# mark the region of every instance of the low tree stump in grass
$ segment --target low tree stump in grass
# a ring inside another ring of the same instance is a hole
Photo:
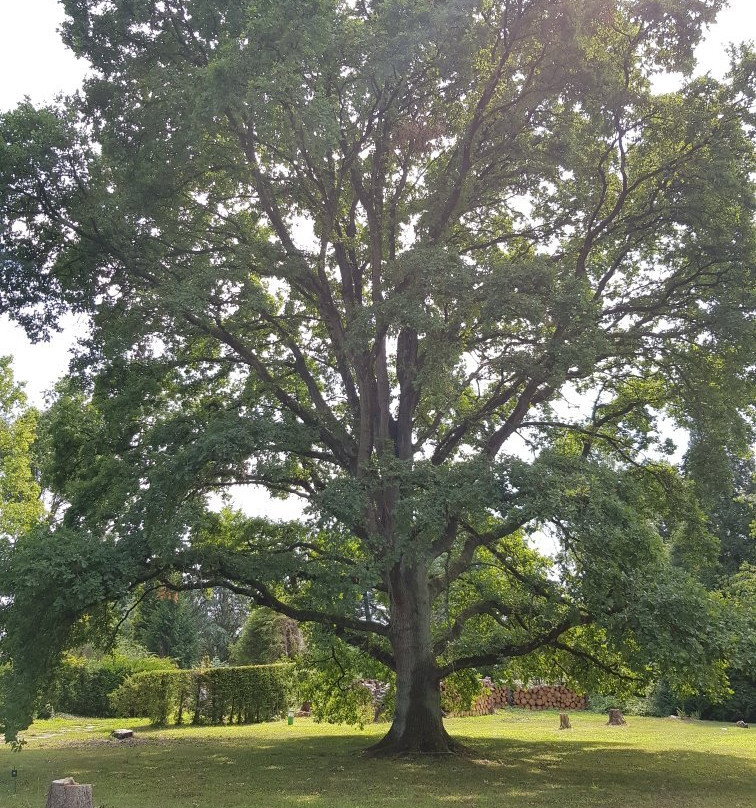
[[[127,729],[115,729],[110,735],[118,740],[122,740],[130,738],[134,736],[133,730]]]
[[[615,726],[619,726],[626,725],[626,721],[622,713],[619,709],[609,709],[609,716],[608,725]]]
[[[62,779],[54,780],[51,784],[47,797],[46,808],[93,808],[93,799],[92,784],[77,784],[72,777]]]
[[[560,720],[560,725],[559,729],[561,730],[568,729],[572,728],[568,714],[562,714],[561,712],[559,716]]]

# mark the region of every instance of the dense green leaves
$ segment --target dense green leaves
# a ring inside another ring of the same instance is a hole
[[[149,717],[153,724],[164,725],[171,719],[180,724],[184,719],[196,724],[252,723],[270,720],[284,714],[294,700],[294,683],[291,665],[259,665],[242,667],[226,667],[185,671],[153,671],[136,673],[125,680],[112,695],[113,708],[121,715]]]
[[[4,547],[9,538],[18,535],[31,528],[42,516],[41,490],[35,477],[34,459],[32,447],[35,440],[38,414],[26,405],[26,399],[21,388],[14,383],[9,357],[0,357],[0,548]]]
[[[305,648],[305,642],[301,630],[294,620],[266,609],[253,609],[245,622],[239,637],[230,650],[230,661],[236,665],[268,664],[298,656]]]
[[[143,654],[137,656],[116,652],[97,659],[88,659],[66,654],[49,690],[42,695],[41,704],[43,709],[49,705],[55,712],[92,717],[110,717],[115,715],[109,696],[131,675],[139,672],[161,670],[170,670],[175,667],[170,661]]]

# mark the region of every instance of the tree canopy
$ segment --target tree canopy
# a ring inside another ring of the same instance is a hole
[[[51,108],[23,105],[0,120],[0,305],[39,338],[70,308],[91,316],[91,331],[47,420],[45,484],[67,504],[61,525],[19,536],[4,576],[3,653],[14,661],[15,713],[3,719],[9,736],[29,721],[34,690],[60,651],[83,631],[107,630],[137,589],[150,581],[176,588],[226,587],[290,618],[316,624],[396,673],[395,722],[377,751],[447,752],[454,746],[442,727],[438,682],[455,671],[498,665],[548,649],[569,664],[639,681],[658,672],[699,687],[718,687],[727,660],[720,603],[699,582],[718,550],[692,487],[669,461],[665,418],[736,454],[748,444],[753,346],[753,51],[735,52],[728,79],[690,78],[676,92],[654,93],[651,80],[657,70],[690,71],[701,30],[724,4],[719,0],[65,0],[64,40],[94,68],[81,94]],[[305,503],[305,517],[286,523],[216,509],[212,495],[255,485]],[[534,536],[548,536],[559,547],[551,560],[534,550]],[[45,636],[45,653],[26,642],[33,630]]]

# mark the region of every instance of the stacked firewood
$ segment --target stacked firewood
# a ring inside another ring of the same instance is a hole
[[[584,709],[587,705],[587,696],[580,696],[562,685],[538,685],[528,689],[516,688],[513,693],[512,705],[533,710],[546,709],[577,710]]]
[[[456,711],[452,714],[459,717],[479,716],[491,714],[496,710],[511,706],[534,710],[545,709],[576,710],[584,709],[587,705],[587,698],[577,694],[562,685],[542,685],[526,688],[518,687],[514,690],[494,684],[488,678],[482,681],[483,691],[477,698],[469,711]]]

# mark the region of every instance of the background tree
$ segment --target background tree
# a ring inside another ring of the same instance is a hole
[[[295,620],[316,623],[396,672],[395,722],[375,751],[447,752],[454,747],[441,722],[439,681],[455,670],[496,664],[548,648],[616,674],[660,672],[710,689],[720,685],[726,653],[721,604],[695,580],[715,550],[691,488],[658,456],[667,447],[658,419],[662,411],[684,425],[702,408],[701,429],[728,436],[740,428],[751,393],[753,254],[752,52],[737,53],[729,80],[691,79],[676,93],[655,94],[649,76],[661,69],[688,71],[701,30],[723,4],[718,0],[387,0],[181,1],[97,4],[68,0],[64,39],[95,68],[81,95],[58,109],[18,108],[0,124],[2,308],[38,335],[67,307],[90,313],[93,329],[78,358],[76,381],[50,414],[79,410],[52,450],[51,488],[69,503],[62,528],[18,543],[5,582],[3,653],[14,659],[16,713],[4,719],[9,735],[28,719],[29,693],[61,647],[148,580],[183,589],[222,586]],[[303,499],[308,517],[283,524],[212,511],[207,497],[241,484]],[[68,590],[40,563],[54,541],[61,561],[87,558]],[[25,642],[32,623],[48,627],[49,649],[42,659]],[[536,530],[560,544],[552,563],[532,551]],[[34,590],[57,592],[44,612]],[[695,567],[670,564],[672,552]]]
[[[679,693],[671,691],[665,682],[660,682],[654,689],[651,705],[657,714],[667,715],[678,710],[720,720],[735,721],[739,720],[752,721],[756,718],[756,668],[754,664],[754,632],[749,624],[756,612],[754,581],[756,554],[755,490],[756,470],[747,432],[726,440],[719,440],[709,430],[703,438],[694,429],[685,459],[685,472],[694,485],[700,507],[706,518],[704,533],[717,539],[710,546],[717,554],[708,553],[708,561],[702,571],[707,584],[720,590],[725,600],[732,639],[728,659],[729,686],[732,692],[725,700],[711,699],[704,693]],[[673,552],[673,560],[685,564],[685,557]]]
[[[244,624],[240,637],[231,649],[230,659],[233,664],[240,665],[267,664],[295,657],[305,650],[305,642],[297,623],[292,619],[264,608],[255,608],[250,613]]]
[[[132,635],[135,641],[157,656],[174,660],[183,668],[191,668],[200,660],[200,646],[198,632],[198,623],[193,605],[186,594],[159,588],[147,593],[140,602],[131,627]]]
[[[712,445],[711,441],[698,440],[694,434],[686,458],[686,472],[694,482],[699,500],[709,522],[709,530],[719,539],[719,553],[717,569],[720,574],[734,575],[744,562],[756,566],[756,541],[752,531],[756,520],[756,465],[753,454],[745,443],[742,439],[736,444],[717,443]]]
[[[0,357],[0,549],[7,551],[9,540],[32,527],[43,516],[43,505],[41,499],[41,490],[35,475],[33,444],[35,440],[38,413],[27,405],[23,390],[14,382],[10,357]]]
[[[197,628],[200,656],[223,662],[229,662],[231,658],[231,648],[239,638],[249,611],[249,600],[222,588],[217,588],[205,591],[188,593],[192,600]]]

